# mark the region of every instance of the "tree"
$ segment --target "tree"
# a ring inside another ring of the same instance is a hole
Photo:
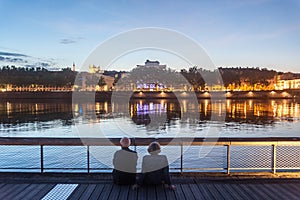
[[[100,76],[98,83],[98,87],[99,86],[101,91],[102,91],[104,86],[107,85],[107,84],[103,76]]]
[[[191,85],[193,89],[193,90],[197,91],[199,90],[203,90],[205,86],[205,82],[201,74],[201,69],[199,69],[195,66],[191,68],[189,68],[189,71],[183,70],[182,69],[181,73],[187,80]]]

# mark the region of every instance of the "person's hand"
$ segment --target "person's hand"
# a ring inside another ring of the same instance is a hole
[[[176,189],[176,186],[174,185],[169,185],[169,189],[174,190]]]
[[[132,190],[135,190],[139,188],[140,186],[137,184],[135,184],[132,186]]]
[[[165,185],[165,187],[171,190],[175,190],[176,188],[176,186],[174,185]]]

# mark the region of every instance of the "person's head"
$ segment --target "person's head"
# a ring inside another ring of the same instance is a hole
[[[157,142],[154,142],[150,143],[149,147],[147,148],[149,149],[147,149],[150,154],[157,154],[161,152],[161,148],[159,143]]]
[[[123,137],[120,141],[121,146],[124,147],[129,147],[131,143],[130,139],[126,137]]]

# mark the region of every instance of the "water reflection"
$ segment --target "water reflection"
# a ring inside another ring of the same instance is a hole
[[[145,126],[150,129],[163,128],[175,122],[193,124],[198,124],[210,121],[244,124],[271,125],[278,121],[289,122],[299,121],[300,117],[299,108],[300,103],[293,100],[272,100],[268,101],[258,100],[240,100],[212,101],[206,99],[201,100],[197,103],[186,100],[179,102],[175,100],[138,100],[127,103],[119,104],[113,104],[110,102],[101,102],[76,104],[72,106],[72,102],[60,102],[54,101],[48,102],[14,101],[0,102],[0,123],[2,131],[10,127],[26,126],[30,126],[34,129],[43,129],[50,128],[54,126],[68,126],[73,125],[75,120],[79,120],[82,123],[100,123],[102,119],[125,118],[129,118],[132,122],[138,126]]]
[[[47,121],[60,120],[64,121],[67,126],[69,123],[68,121],[72,119],[72,107],[70,103],[66,102],[29,102],[19,101],[11,102],[0,102],[0,124],[13,124],[28,123],[42,121]]]

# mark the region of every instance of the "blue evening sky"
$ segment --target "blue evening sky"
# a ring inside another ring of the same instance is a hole
[[[120,1],[72,0],[35,0],[0,0],[0,17],[1,21],[0,42],[0,59],[2,54],[2,61],[13,64],[14,60],[5,57],[6,53],[16,53],[28,55],[26,63],[47,62],[54,66],[59,67],[71,66],[73,62],[80,66],[88,56],[99,44],[115,35],[132,29],[146,27],[154,27],[167,28],[180,32],[198,42],[206,51],[216,66],[225,66],[264,67],[281,71],[287,71],[300,72],[300,0],[294,0],[197,0],[193,1],[141,0]],[[158,53],[144,51],[146,52],[133,54],[114,63],[116,69],[129,69],[138,64],[142,64],[147,59],[159,60],[164,64],[170,65],[183,64],[175,58]],[[18,60],[14,64],[18,65],[22,61]],[[102,63],[90,63],[98,66]]]

